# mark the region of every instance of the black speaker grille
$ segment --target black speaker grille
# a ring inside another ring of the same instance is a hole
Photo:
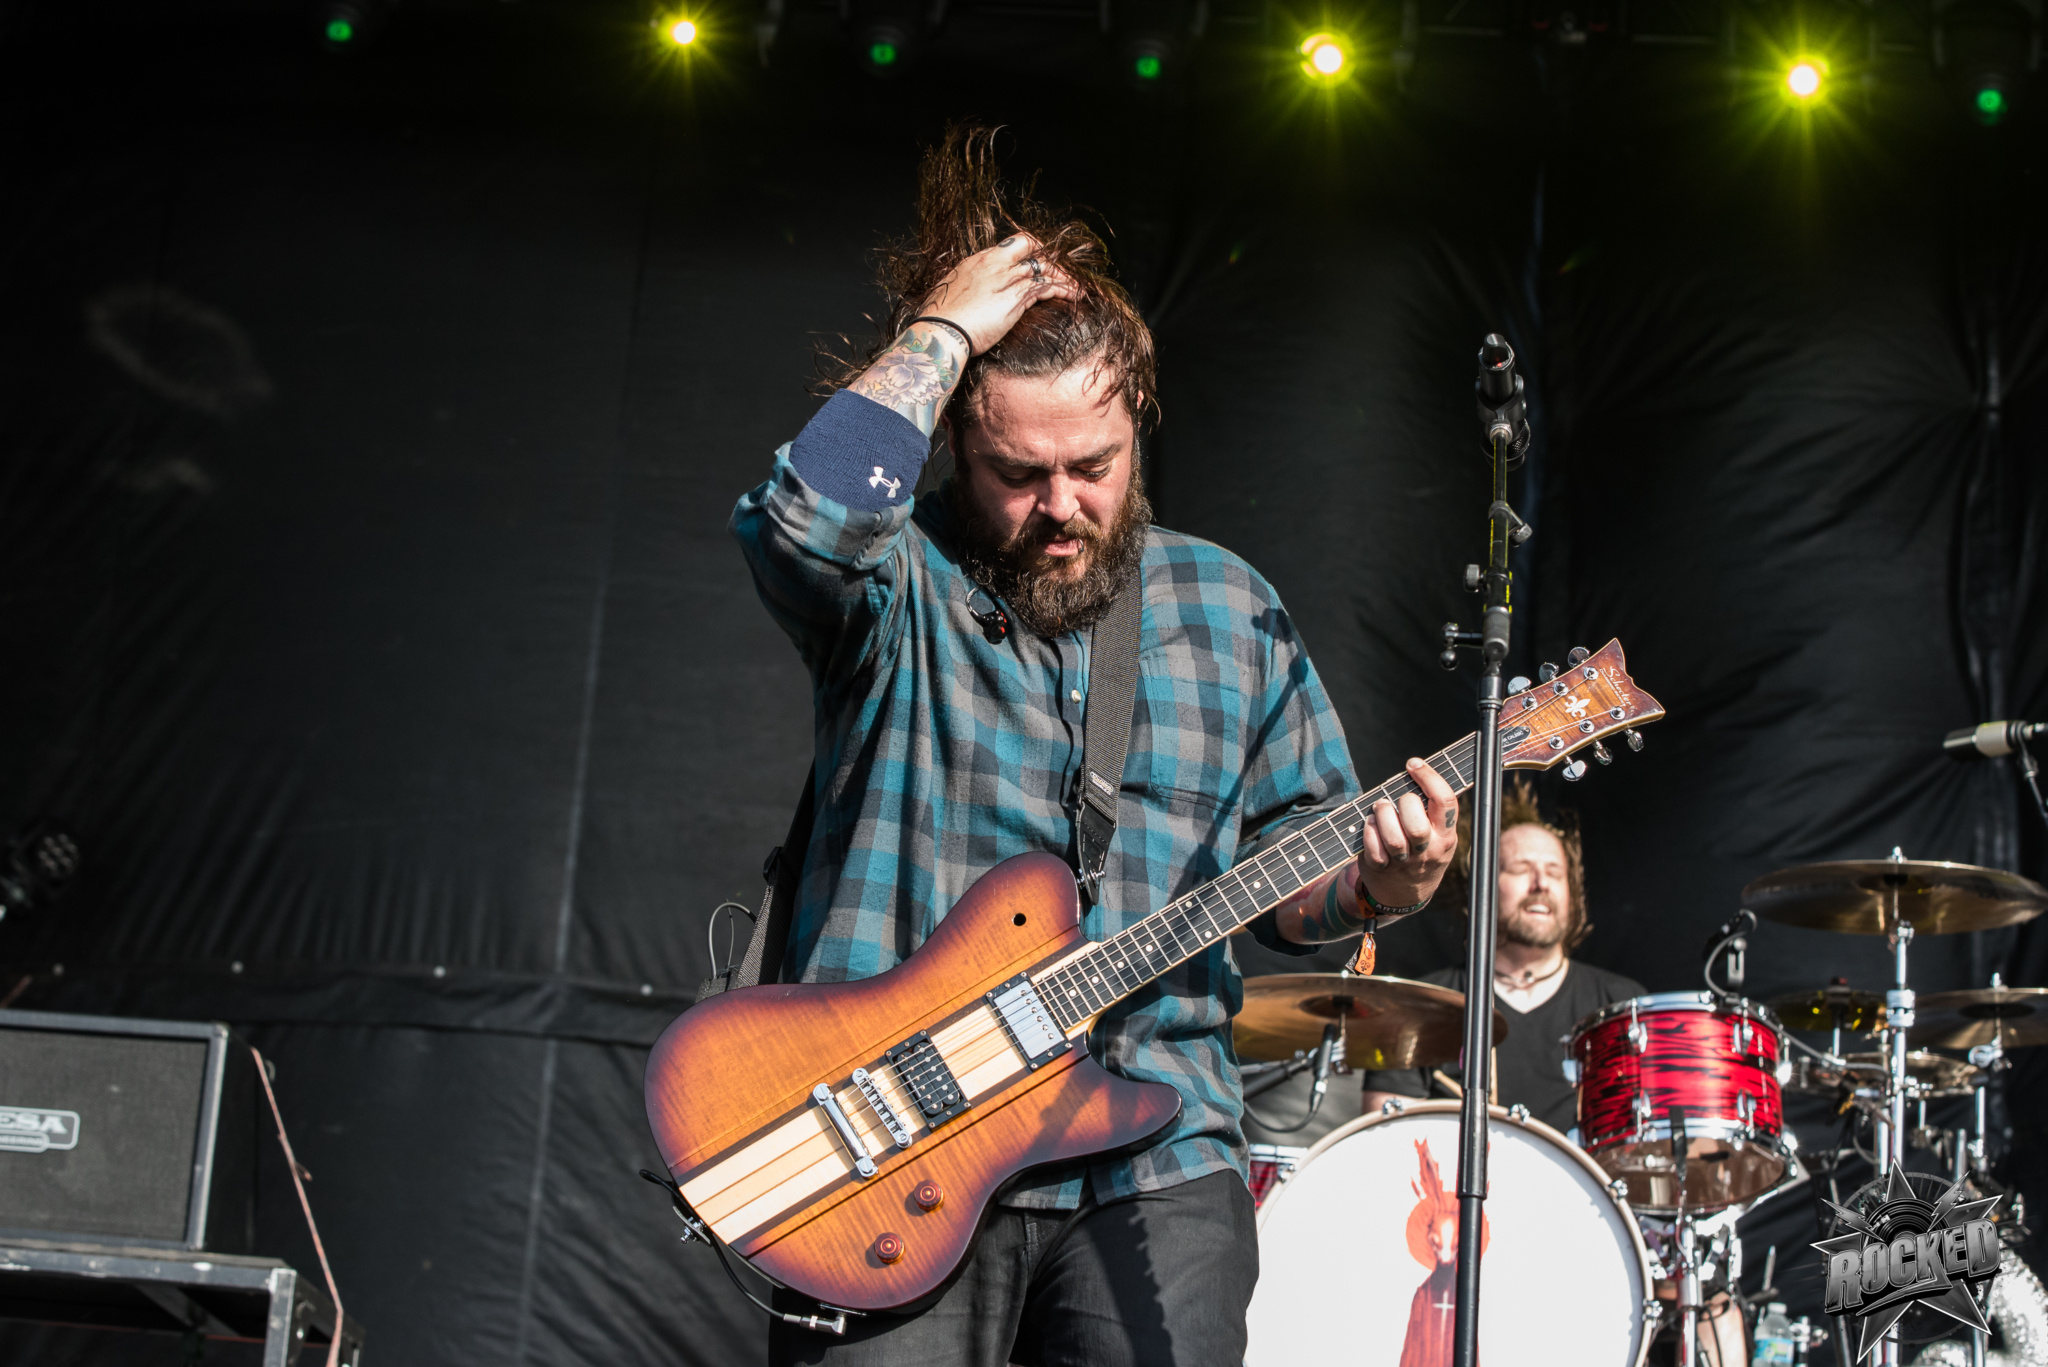
[[[31,1153],[8,1147],[7,1117],[0,1113],[0,1228],[178,1242],[186,1235],[208,1049],[203,1040],[144,1038],[31,1030],[0,1030],[0,1107],[77,1113],[76,1147]]]

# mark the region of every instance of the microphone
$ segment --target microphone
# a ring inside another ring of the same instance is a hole
[[[2021,749],[2027,740],[2048,733],[2048,724],[2000,720],[1950,731],[1943,740],[1943,748],[1953,759],[1962,760],[2002,757]]]
[[[1531,432],[1527,421],[1523,378],[1515,372],[1515,351],[1500,334],[1488,334],[1484,339],[1478,357],[1478,377],[1475,386],[1478,416],[1487,450],[1492,451],[1497,438],[1505,440],[1508,469],[1517,468],[1525,456],[1531,440]]]

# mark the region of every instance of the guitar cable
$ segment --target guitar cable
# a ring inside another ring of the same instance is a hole
[[[783,1312],[761,1300],[742,1283],[727,1258],[723,1244],[702,1220],[692,1213],[678,1185],[672,1180],[645,1168],[639,1170],[639,1176],[669,1192],[673,1209],[688,1231],[683,1240],[700,1239],[712,1248],[728,1278],[739,1292],[771,1318],[810,1330],[844,1336],[849,1316],[858,1316],[862,1313],[818,1303],[820,1310],[830,1309],[836,1312],[831,1319],[818,1314],[809,1316]]]

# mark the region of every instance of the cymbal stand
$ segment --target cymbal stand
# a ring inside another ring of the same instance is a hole
[[[1898,899],[1903,876],[1894,874],[1888,879],[1887,898],[1891,932],[1889,938],[1894,957],[1894,987],[1887,992],[1885,1029],[1888,1059],[1885,1082],[1884,1109],[1874,1150],[1879,1160],[1878,1178],[1882,1180],[1895,1164],[1903,1165],[1906,1145],[1906,1103],[1911,1086],[1907,1068],[1908,1032],[1915,1023],[1915,992],[1909,987],[1908,970],[1909,953],[1915,926],[1899,917]],[[1895,1325],[1878,1349],[1877,1367],[1899,1367],[1902,1360],[1899,1330]],[[1901,848],[1895,847],[1890,857],[1896,865],[1906,862]]]

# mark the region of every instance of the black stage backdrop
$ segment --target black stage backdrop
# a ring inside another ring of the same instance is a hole
[[[1701,943],[1751,877],[1795,862],[1889,852],[2048,871],[2010,769],[1946,761],[1939,734],[1988,716],[2048,714],[2041,557],[2048,281],[2039,120],[1970,128],[1911,60],[1809,122],[1732,89],[1719,57],[1513,45],[1428,46],[1405,96],[1373,80],[1328,103],[1210,43],[1193,89],[1142,99],[1109,78],[1087,25],[960,17],[930,62],[887,84],[853,74],[826,17],[797,16],[764,72],[739,40],[684,73],[651,60],[643,14],[623,5],[417,3],[350,61],[315,52],[290,6],[1,8],[0,274],[0,820],[63,819],[85,847],[85,874],[61,908],[0,922],[0,961],[17,1006],[229,1019],[270,1052],[343,1291],[381,1364],[729,1363],[756,1355],[763,1329],[633,1171],[655,1162],[637,1096],[644,1048],[707,973],[706,914],[725,897],[751,902],[807,762],[807,690],[722,528],[732,502],[805,419],[812,342],[863,325],[868,247],[906,226],[917,151],[954,115],[1008,122],[1014,163],[1111,223],[1125,274],[1158,328],[1165,421],[1149,454],[1161,521],[1242,551],[1275,581],[1301,623],[1369,782],[1470,728],[1472,680],[1436,669],[1436,628],[1471,609],[1458,570],[1482,551],[1485,476],[1468,394],[1479,335],[1505,329],[1527,359],[1538,443],[1517,492],[1537,529],[1519,572],[1521,667],[1615,637],[1671,717],[1589,783],[1544,787],[1584,819],[1596,932],[1583,954],[1664,991],[1697,986]],[[1752,953],[1752,996],[1847,977],[1882,986],[1883,944],[1765,926]],[[2048,941],[2035,930],[1918,943],[1918,987],[2048,981]],[[1754,1218],[1750,1272],[1778,1244],[1796,1311],[1817,1309],[1804,1195]],[[2008,1088],[2016,1176],[2048,1200],[2041,1067],[2028,1055]],[[1383,937],[1384,967],[1415,974],[1458,954],[1459,915],[1446,909]],[[175,1345],[9,1332],[9,1353],[168,1362]],[[264,1246],[313,1265],[277,1163],[265,1172]]]

